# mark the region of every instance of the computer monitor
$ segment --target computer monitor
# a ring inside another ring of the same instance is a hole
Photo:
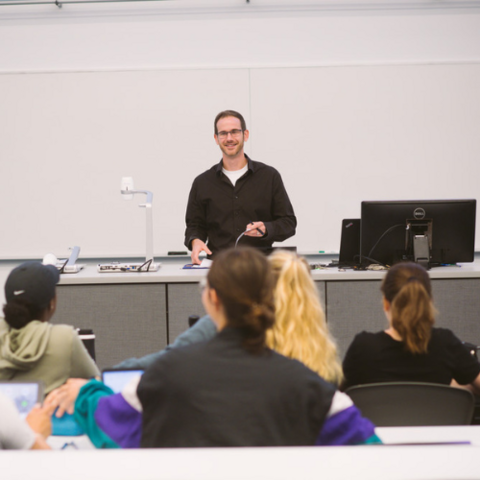
[[[453,264],[459,262],[470,262],[474,260],[475,237],[476,199],[464,200],[430,200],[408,201],[363,201],[361,205],[361,232],[360,247],[361,263],[365,265],[376,263],[388,265],[407,260],[421,263],[427,268],[444,264]]]

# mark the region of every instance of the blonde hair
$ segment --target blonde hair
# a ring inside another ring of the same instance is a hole
[[[288,251],[278,250],[269,257],[276,280],[276,285],[274,293],[275,301],[275,314],[276,318],[273,328],[267,331],[266,342],[269,347],[286,356],[300,361],[328,381],[339,385],[343,378],[343,374],[335,342],[329,332],[326,322],[324,311],[321,305],[317,289],[310,273],[310,267],[304,259]]]

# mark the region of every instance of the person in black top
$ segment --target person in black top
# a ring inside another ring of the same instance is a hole
[[[362,332],[356,336],[349,348],[344,359],[343,368],[345,379],[342,389],[359,384],[399,381],[414,381],[467,386],[475,393],[480,392],[480,364],[450,329],[433,327],[435,311],[432,300],[431,284],[427,271],[418,264],[408,262],[394,265],[387,273],[382,284],[383,305],[389,324],[389,329],[376,333]]]
[[[269,262],[263,254],[252,248],[241,247],[223,251],[216,257],[208,274],[206,286],[202,294],[202,301],[219,332],[212,340],[175,349],[162,356],[144,373],[137,390],[143,409],[143,424],[141,447],[277,446],[284,445],[314,445],[331,407],[336,388],[299,362],[285,357],[266,347],[266,331],[273,326],[274,318],[273,286],[274,281]]]
[[[285,240],[295,234],[296,218],[280,174],[273,167],[251,160],[244,152],[244,142],[248,140],[249,135],[244,118],[241,114],[232,110],[219,112],[214,123],[214,137],[223,154],[221,161],[195,179],[190,192],[186,212],[185,245],[192,251],[191,256],[193,264],[200,264],[199,255],[202,250],[211,256],[226,248],[234,246],[238,237],[244,232],[244,237],[240,240],[241,244],[267,249],[271,247],[273,242]]]

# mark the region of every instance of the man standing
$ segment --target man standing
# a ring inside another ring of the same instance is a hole
[[[191,258],[193,263],[200,264],[199,255],[203,250],[210,256],[223,249],[234,246],[238,237],[244,233],[243,237],[239,240],[239,244],[268,249],[276,241],[282,241],[294,235],[296,226],[296,217],[279,173],[274,168],[252,160],[244,152],[244,142],[248,140],[249,135],[244,118],[241,114],[232,110],[228,110],[219,113],[215,119],[214,128],[214,137],[223,154],[221,162],[195,178],[190,193],[186,213],[185,245],[192,251]]]

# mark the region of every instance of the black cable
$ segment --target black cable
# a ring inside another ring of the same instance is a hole
[[[378,264],[384,266],[386,269],[389,266],[380,261],[370,257],[364,256],[362,256],[362,259],[366,259],[370,261],[373,264]]]
[[[59,270],[60,275],[61,274],[64,273],[65,266],[66,266],[69,260],[70,259],[66,259],[65,261]]]
[[[375,249],[383,238],[389,233],[393,230],[398,227],[401,227],[406,228],[404,224],[397,224],[387,229],[380,237],[371,249],[368,255],[369,256],[362,256],[362,258],[366,258],[369,260],[373,260],[370,258]],[[379,263],[383,265],[383,263],[376,261],[374,262]]]
[[[148,264],[146,271],[148,272],[152,263],[153,259],[150,259],[146,261],[138,268],[138,271],[142,271],[142,268],[146,265]]]

